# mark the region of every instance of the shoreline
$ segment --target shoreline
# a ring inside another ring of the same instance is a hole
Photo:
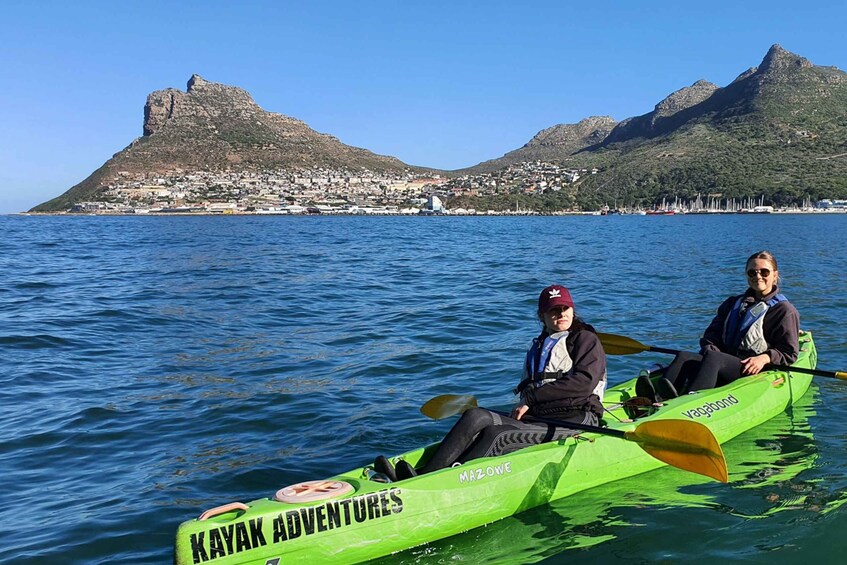
[[[847,214],[847,209],[795,210],[788,209],[769,212],[738,211],[658,212],[645,213],[633,212],[616,212],[604,213],[600,211],[543,213],[531,211],[509,212],[463,213],[430,213],[366,212],[351,213],[345,212],[296,213],[278,212],[250,212],[244,211],[222,212],[203,211],[191,212],[148,212],[138,213],[116,212],[13,212],[4,215],[15,216],[52,216],[89,217],[166,217],[251,216],[315,217],[322,216],[337,216],[352,217],[361,216],[372,217],[376,216],[407,217],[524,217],[532,216],[545,217],[570,216],[722,216],[729,215],[752,216],[785,215],[834,215]]]

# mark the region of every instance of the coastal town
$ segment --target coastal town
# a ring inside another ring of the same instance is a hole
[[[238,171],[213,172],[176,170],[166,174],[120,172],[102,193],[102,200],[75,203],[66,213],[102,215],[248,214],[267,215],[537,215],[530,205],[520,206],[520,196],[527,196],[526,201],[550,191],[575,193],[582,179],[598,173],[598,169],[572,169],[553,163],[538,161],[511,165],[493,173],[468,174],[452,177],[436,174],[425,175],[408,170],[401,173],[380,173],[365,169],[353,170],[322,168],[296,170]],[[601,215],[616,214],[664,215],[711,213],[847,212],[847,200],[808,201],[794,208],[774,208],[761,199],[734,200],[713,194],[699,196],[692,201],[663,202],[652,207],[624,207],[613,201],[596,210],[583,210],[576,206],[556,211],[553,215]],[[506,210],[483,210],[448,206],[457,197],[499,196],[504,194],[517,195],[515,208]]]
[[[68,212],[86,214],[403,214],[532,214],[532,209],[509,211],[449,209],[442,203],[458,196],[474,196],[516,193],[530,196],[548,191],[572,190],[583,176],[598,173],[597,169],[567,169],[555,164],[539,162],[510,166],[494,174],[464,175],[452,178],[438,174],[424,175],[408,171],[401,173],[380,173],[363,169],[357,171],[323,168],[297,170],[241,171],[212,172],[179,170],[164,174],[119,172],[116,179],[106,187],[101,200],[75,203]],[[561,213],[584,213],[576,208]]]

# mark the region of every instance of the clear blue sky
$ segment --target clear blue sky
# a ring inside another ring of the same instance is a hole
[[[473,165],[522,146],[540,129],[594,115],[609,115],[618,120],[645,113],[668,94],[703,78],[724,87],[747,68],[757,65],[774,42],[816,64],[847,68],[847,49],[843,40],[847,6],[843,0],[796,3],[785,1],[545,1],[276,1],[72,1],[3,0],[0,18],[0,213],[19,212],[66,191],[142,133],[143,107],[149,92],[169,87],[184,89],[190,75],[245,88],[264,109],[300,118],[317,131],[336,135],[342,142],[397,157],[410,164],[452,169]]]

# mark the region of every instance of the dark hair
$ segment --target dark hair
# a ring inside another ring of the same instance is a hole
[[[584,330],[590,331],[596,334],[596,330],[589,324],[588,324],[583,320],[575,315],[573,318],[571,326],[568,331],[572,333]],[[547,329],[543,319],[539,315],[539,320],[542,325],[542,334],[547,333]]]
[[[588,324],[582,319],[575,316],[572,323],[570,331],[574,332],[579,331],[586,330],[596,334],[596,330],[589,324]]]

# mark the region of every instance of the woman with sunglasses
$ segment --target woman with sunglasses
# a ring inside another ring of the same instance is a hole
[[[677,391],[689,392],[711,388],[760,372],[769,364],[791,365],[798,357],[799,312],[778,290],[779,274],[776,260],[769,251],[761,251],[750,256],[746,262],[745,273],[749,287],[744,294],[730,297],[719,306],[716,315],[700,340],[700,355],[684,352],[678,354],[654,388],[648,377],[640,377],[637,386],[637,394],[659,399],[677,397]]]
[[[468,409],[445,437],[423,469],[415,470],[405,461],[399,461],[395,470],[382,455],[375,462],[374,468],[392,478],[404,479],[417,474],[430,472],[473,459],[507,454],[527,446],[560,439],[578,433],[566,427],[568,421],[597,426],[603,413],[602,398],[606,383],[606,360],[602,345],[593,328],[574,315],[574,304],[568,289],[559,285],[551,285],[541,292],[538,303],[538,317],[543,327],[539,336],[534,339],[525,359],[524,378],[515,390],[521,400],[508,416],[481,408]],[[533,416],[560,421],[565,428],[531,421]]]

